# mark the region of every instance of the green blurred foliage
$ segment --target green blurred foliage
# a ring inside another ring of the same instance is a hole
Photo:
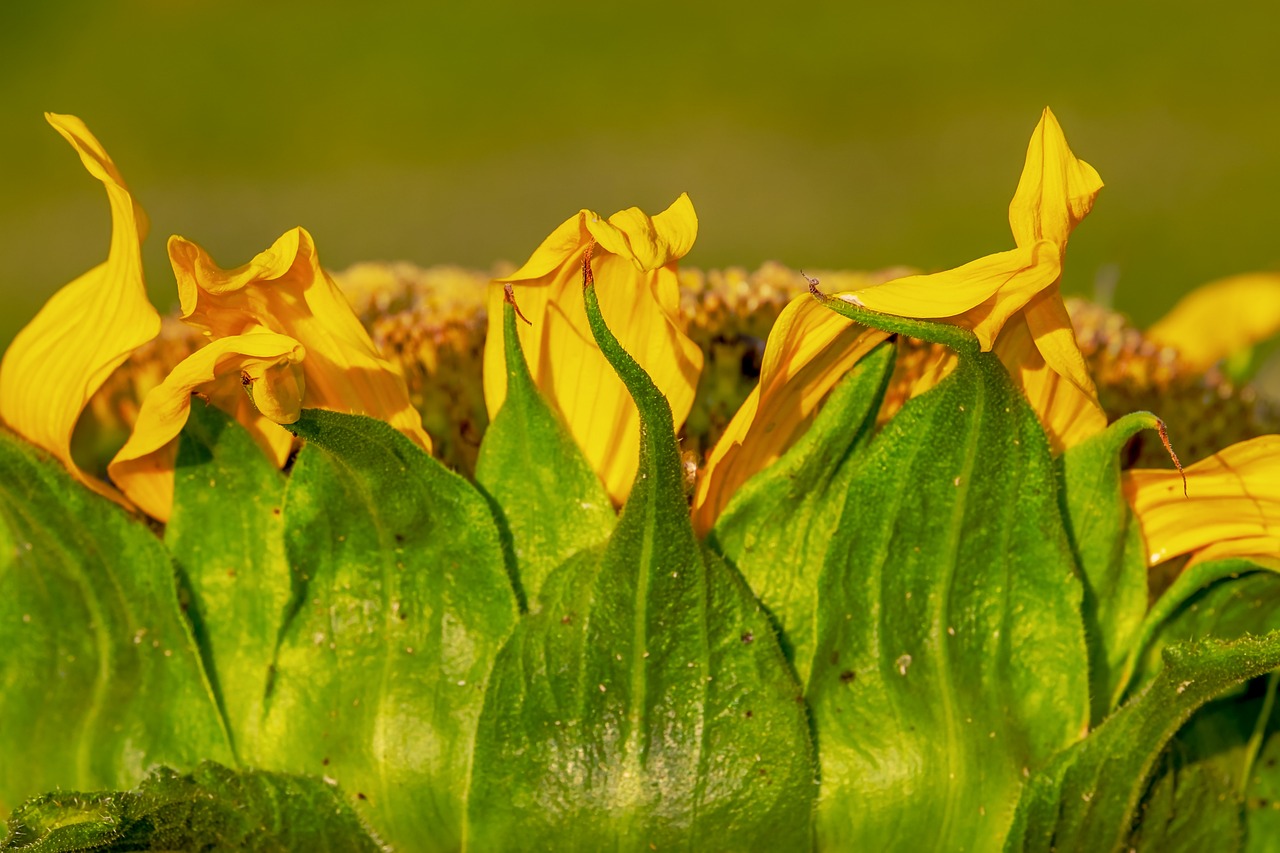
[[[176,301],[163,243],[172,232],[198,240],[224,265],[242,264],[290,226],[307,225],[332,268],[371,258],[489,267],[495,260],[521,261],[553,227],[584,206],[606,214],[633,204],[654,212],[687,190],[698,208],[703,230],[689,262],[704,267],[778,260],[797,267],[951,266],[1013,245],[1004,216],[1040,107],[1052,105],[1078,154],[1096,166],[1108,185],[1091,219],[1072,238],[1065,289],[1090,294],[1098,282],[1118,280],[1114,304],[1145,324],[1191,287],[1221,275],[1280,265],[1270,224],[1280,188],[1278,62],[1272,41],[1280,13],[1261,1],[1217,8],[1186,2],[813,3],[528,3],[486,0],[465,4],[119,0],[114,3],[13,1],[0,6],[0,158],[7,170],[0,206],[0,344],[9,340],[56,288],[105,257],[109,222],[102,193],[39,114],[47,109],[81,115],[112,154],[154,224],[145,248],[150,290],[162,310]]]

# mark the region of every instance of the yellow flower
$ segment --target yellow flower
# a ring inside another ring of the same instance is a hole
[[[707,458],[696,486],[693,507],[693,524],[699,535],[706,535],[739,487],[782,455],[802,434],[817,406],[840,379],[866,354],[889,336],[884,332],[863,327],[836,313],[806,293],[791,300],[779,316],[768,336],[757,387],[748,396]]]
[[[108,154],[78,117],[46,113],[46,119],[77,151],[86,169],[105,186],[111,211],[112,235],[107,260],[60,289],[13,341],[0,364],[0,416],[12,430],[56,456],[83,484],[118,501],[120,497],[112,488],[81,471],[71,456],[71,438],[75,425],[90,398],[135,349],[158,335],[161,319],[147,299],[139,246],[146,232],[146,220]]]
[[[1125,473],[1124,489],[1142,528],[1151,566],[1185,554],[1192,554],[1192,563],[1231,557],[1280,557],[1280,435],[1267,435],[1233,445],[1185,469],[1185,493],[1183,479],[1177,471],[1136,469]]]
[[[615,502],[624,502],[636,473],[639,443],[639,413],[622,383],[599,350],[587,324],[582,291],[582,259],[585,250],[594,242],[592,269],[602,313],[624,347],[649,374],[670,403],[677,430],[682,425],[692,405],[703,356],[696,343],[686,335],[679,314],[677,263],[691,248],[697,235],[697,219],[688,195],[682,195],[665,211],[652,217],[633,207],[605,219],[586,209],[557,227],[518,271],[489,285],[489,327],[484,356],[484,389],[489,416],[494,417],[505,399],[506,382],[501,325],[504,285],[513,284],[519,308],[530,324],[520,326],[520,342],[537,387],[558,411]]]
[[[169,254],[178,284],[183,320],[201,330],[213,341],[181,362],[163,383],[147,395],[130,439],[108,466],[108,473],[130,499],[155,518],[166,520],[172,504],[174,443],[188,416],[190,395],[197,390],[242,421],[268,453],[282,465],[292,438],[279,425],[295,422],[303,405],[371,416],[388,422],[428,451],[432,447],[398,368],[381,356],[333,280],[321,267],[313,240],[303,228],[292,229],[247,264],[234,270],[221,270],[199,246],[177,235],[169,240]],[[241,384],[249,388],[256,411],[247,406]]]
[[[1088,213],[1103,183],[1094,169],[1073,155],[1057,120],[1046,107],[1030,141],[1023,171],[1009,209],[1009,222],[1018,248],[935,274],[899,279],[837,296],[875,311],[922,319],[938,319],[973,330],[985,351],[994,349],[1037,412],[1056,449],[1064,449],[1103,429],[1106,422],[1059,291],[1061,267],[1070,232]]]
[[[1175,348],[1188,368],[1200,373],[1224,358],[1264,340],[1280,331],[1280,273],[1250,273],[1222,279],[1202,286],[1179,301],[1169,313],[1148,330],[1147,338],[1156,344]]]

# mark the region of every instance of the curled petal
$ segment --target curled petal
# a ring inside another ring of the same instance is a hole
[[[683,257],[691,250],[697,236],[698,222],[692,203],[687,194],[682,195],[663,212],[651,217],[634,207],[616,213],[603,222],[595,215],[585,215],[585,226],[600,247],[613,254],[630,260],[638,270],[645,271],[657,269]],[[580,216],[590,213],[585,210]]]
[[[999,331],[1010,316],[1021,309],[1037,294],[1054,283],[1059,277],[1061,268],[1058,248],[1052,242],[1042,241],[1025,247],[987,256],[953,269],[927,275],[914,275],[843,293],[839,297],[877,312],[922,319],[941,319],[972,330],[979,340],[984,351],[990,350]]]
[[[1103,186],[1100,176],[1089,164],[1075,157],[1054,114],[1046,107],[1029,143],[1023,171],[1009,209],[1009,222],[1018,246],[1029,246],[1041,240],[1050,240],[1065,249],[1071,231],[1090,211],[1097,195]]]
[[[235,393],[244,398],[242,383],[251,383],[255,399],[263,399],[270,411],[282,413],[288,423],[298,419],[303,380],[297,367],[306,352],[297,341],[287,336],[264,332],[218,339],[184,359],[143,401],[132,435],[108,466],[109,476],[125,495],[150,516],[166,522],[172,509],[175,441],[187,421],[193,392],[225,401]]]
[[[88,172],[104,184],[111,210],[112,236],[107,260],[60,289],[13,341],[0,364],[0,416],[16,433],[53,454],[82,482],[107,496],[118,497],[108,486],[83,473],[71,458],[71,437],[76,423],[89,400],[107,378],[139,346],[157,336],[161,318],[147,299],[139,246],[146,229],[145,219],[108,154],[78,118],[46,113],[48,122],[75,148]]]
[[[512,283],[521,313],[530,321],[519,325],[520,342],[536,386],[563,417],[569,430],[617,503],[626,499],[636,471],[639,443],[639,415],[631,398],[596,344],[588,326],[582,293],[581,262],[583,252],[595,239],[592,267],[601,311],[614,334],[668,398],[677,430],[691,409],[703,358],[700,348],[685,333],[680,313],[676,262],[689,249],[696,234],[696,219],[687,197],[682,195],[667,211],[651,218],[634,209],[617,213],[607,221],[585,210],[558,227],[515,274],[490,284],[489,328],[484,357],[485,400],[491,418],[505,400],[506,380],[501,328],[503,286]]]
[[[889,335],[884,332],[863,327],[834,312],[807,294],[797,296],[783,309],[768,337],[758,385],[744,402],[709,455],[697,485],[693,509],[694,528],[705,535],[736,491],[749,479],[778,458],[800,437],[819,403],[853,365]]]
[[[421,426],[421,416],[412,406],[404,379],[397,366],[382,357],[332,278],[322,269],[313,239],[305,229],[294,228],[244,266],[231,270],[221,270],[201,247],[179,236],[169,239],[169,255],[177,279],[184,320],[218,338],[268,331],[286,335],[301,343],[308,355],[302,369],[306,379],[307,406],[372,416],[388,422],[428,451],[431,440]]]
[[[1040,420],[1054,452],[1058,454],[1105,429],[1108,420],[1094,394],[1086,393],[1046,362],[1025,320],[1021,317],[1006,325],[997,342],[994,351],[1008,371],[1015,385],[1021,390]]]
[[[1224,358],[1264,340],[1280,332],[1280,273],[1252,273],[1225,278],[1202,286],[1180,300],[1168,314],[1149,329],[1146,336],[1156,344],[1176,348],[1184,361],[1192,370],[1203,371]]]
[[[1078,346],[1073,325],[1057,286],[1056,284],[1034,296],[1025,308],[1022,315],[1041,358],[1059,378],[1074,385],[1079,396],[1101,411],[1097,398],[1097,392],[1086,362]]]
[[[1186,487],[1177,471],[1135,469],[1126,473],[1124,483],[1126,494],[1139,520],[1146,543],[1151,566],[1190,552],[1194,561],[1239,556],[1279,557],[1280,553],[1280,435],[1267,435],[1233,445],[1185,469]]]

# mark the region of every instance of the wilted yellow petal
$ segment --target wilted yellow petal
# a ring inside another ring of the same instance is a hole
[[[112,489],[80,471],[72,459],[70,445],[75,424],[90,398],[117,367],[139,346],[157,336],[161,318],[147,299],[140,257],[140,243],[146,228],[145,219],[107,153],[77,117],[46,113],[47,121],[75,148],[87,170],[105,186],[112,216],[112,236],[107,260],[59,290],[12,342],[0,364],[0,416],[11,429],[56,456],[79,480],[105,495],[116,497]]]
[[[1047,433],[1053,452],[1058,453],[1105,429],[1108,420],[1093,394],[1086,393],[1047,364],[1040,352],[1024,317],[1017,317],[1003,328],[994,350],[1008,371],[1013,382],[1023,392]]]
[[[651,218],[632,207],[605,220],[585,209],[558,227],[519,270],[489,286],[489,327],[484,356],[485,400],[492,418],[505,400],[506,380],[501,324],[504,283],[512,283],[520,310],[531,323],[518,325],[521,344],[536,386],[561,413],[569,429],[615,501],[622,503],[629,491],[638,465],[639,415],[628,393],[595,343],[586,319],[582,290],[581,262],[584,250],[595,240],[592,267],[602,314],[623,347],[645,369],[669,401],[677,430],[691,410],[703,356],[695,342],[685,335],[680,314],[676,262],[692,246],[698,224],[687,196],[682,195],[667,211]]]
[[[1236,444],[1186,469],[1186,491],[1184,497],[1183,480],[1176,471],[1137,469],[1125,473],[1125,492],[1139,520],[1146,543],[1151,566],[1184,554],[1194,553],[1197,560],[1235,556],[1280,557],[1280,435],[1268,435]]]
[[[411,402],[400,368],[381,356],[336,284],[321,267],[314,243],[306,229],[294,228],[245,265],[229,271],[219,268],[201,247],[179,236],[169,239],[169,254],[177,281],[184,320],[220,339],[265,330],[290,336],[304,346],[308,355],[302,367],[306,383],[306,406],[371,416],[387,422],[429,451],[431,443]]]
[[[1149,329],[1146,336],[1156,344],[1176,348],[1184,362],[1194,371],[1202,371],[1224,358],[1264,340],[1280,332],[1280,273],[1252,273],[1225,278],[1202,286],[1180,300],[1168,314]]]
[[[218,339],[184,359],[143,401],[131,436],[108,466],[108,474],[125,495],[150,516],[166,522],[172,509],[174,457],[177,437],[187,421],[192,394],[198,390],[207,396],[216,395],[225,400],[231,393],[243,396],[242,381],[251,382],[256,399],[261,386],[272,389],[261,397],[274,395],[265,407],[285,414],[287,423],[297,419],[302,390],[297,366],[306,352],[296,340],[284,335],[261,332]]]
[[[768,337],[758,385],[740,408],[708,457],[698,482],[693,507],[694,528],[701,534],[708,532],[735,492],[752,477],[782,455],[801,436],[818,404],[853,365],[888,336],[885,332],[860,326],[833,311],[806,293],[794,298],[780,314]]]
[[[1065,249],[1071,231],[1089,212],[1103,184],[1099,175],[1089,164],[1075,157],[1054,114],[1046,107],[1029,143],[1023,171],[1009,209],[1009,222],[1018,246],[1029,246],[1041,240],[1050,240]]]

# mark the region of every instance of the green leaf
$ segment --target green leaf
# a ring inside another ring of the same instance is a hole
[[[1063,486],[1062,503],[1068,534],[1084,580],[1083,614],[1090,657],[1091,722],[1096,726],[1118,705],[1122,688],[1121,674],[1146,612],[1148,603],[1146,550],[1139,525],[1122,491],[1119,453],[1127,441],[1143,429],[1161,429],[1161,422],[1152,414],[1141,412],[1122,417],[1101,433],[1068,450],[1060,459]]]
[[[294,465],[285,496],[285,542],[297,586],[296,611],[282,633],[260,752],[266,766],[288,772],[323,773],[360,798],[360,809],[391,843],[405,850],[455,849],[460,844],[474,731],[493,661],[515,622],[517,611],[494,521],[484,496],[387,425],[369,418],[307,409],[293,427],[307,442]]]
[[[525,618],[500,656],[482,715],[473,775],[468,842],[472,848],[573,849],[803,849],[809,846],[815,767],[800,691],[786,665],[767,618],[739,576],[695,541],[670,410],[660,392],[605,328],[592,287],[584,294],[595,338],[636,401],[641,417],[640,469],[617,526],[605,546],[580,553],[547,578],[540,607]]]
[[[1081,613],[1082,585],[1061,518],[1054,462],[1035,414],[1011,383],[1000,361],[971,345],[962,352],[953,375],[907,404],[860,455],[819,580],[816,617],[817,641],[807,688],[820,746],[823,788],[818,813],[819,846],[828,849],[990,849],[1002,842],[1025,777],[1083,734],[1088,722],[1088,665]]]
[[[1244,638],[1228,643],[1206,640],[1166,647],[1159,675],[1085,739],[1057,756],[1051,765],[1034,775],[1024,792],[1005,850],[1078,850],[1103,851],[1123,849],[1147,780],[1164,746],[1198,707],[1238,684],[1280,666],[1280,631],[1261,638]]]
[[[73,480],[54,460],[0,429],[0,597],[0,803],[10,807],[30,795],[56,788],[125,788],[140,782],[149,767],[162,762],[188,768],[203,758],[232,761],[227,736],[189,628],[178,606],[173,564],[159,541],[143,523]]]
[[[514,305],[504,303],[504,327],[507,373],[506,399],[485,434],[477,463],[476,479],[497,504],[511,535],[516,568],[524,594],[534,601],[547,575],[573,554],[604,541],[616,523],[616,515],[605,488],[569,432],[535,387],[517,337]]]
[[[895,346],[887,342],[866,356],[834,390],[807,432],[785,455],[749,480],[731,499],[708,537],[707,544],[738,569],[781,626],[783,644],[803,683],[808,677],[815,644],[814,629],[818,576],[842,512],[856,455],[870,440],[881,401],[893,369]]]
[[[1131,674],[1128,680],[1128,695],[1134,695],[1155,677],[1162,663],[1161,655],[1164,648],[1179,641],[1208,637],[1223,640],[1233,639],[1248,633],[1263,633],[1280,628],[1280,574],[1254,560],[1233,558],[1196,564],[1182,573],[1151,609],[1132,651]]]
[[[203,763],[192,773],[183,776],[166,767],[155,770],[136,791],[83,793],[55,792],[31,799],[12,814],[9,834],[0,849],[47,853],[67,851],[124,851],[151,850],[180,851],[233,850],[262,851],[377,851],[382,849],[334,787],[317,779],[257,771],[234,772],[215,763]]]
[[[190,598],[187,610],[210,677],[231,730],[233,745],[242,760],[253,764],[258,731],[265,708],[265,696],[279,634],[291,596],[291,576],[284,552],[282,507],[285,479],[244,429],[215,406],[193,405],[180,441],[175,473],[174,509],[165,532],[165,542],[175,560]]]
[[[1255,853],[1280,850],[1280,711],[1275,702],[1275,692],[1280,677],[1274,671],[1268,680],[1268,706],[1260,727],[1255,730],[1255,741],[1259,749],[1249,769],[1249,776],[1245,790],[1247,838],[1246,850]]]
[[[1190,760],[1178,752],[1165,756],[1157,767],[1155,779],[1137,813],[1134,833],[1124,845],[1124,849],[1157,853],[1198,853],[1210,849],[1222,853],[1243,849],[1245,830],[1241,802],[1230,781],[1213,763]]]
[[[1134,832],[1126,845],[1139,850],[1162,851],[1240,850],[1244,842],[1243,778],[1253,757],[1251,734],[1270,709],[1263,697],[1240,700],[1234,697],[1212,701],[1197,711],[1169,744],[1155,767],[1154,777],[1136,815]]]

